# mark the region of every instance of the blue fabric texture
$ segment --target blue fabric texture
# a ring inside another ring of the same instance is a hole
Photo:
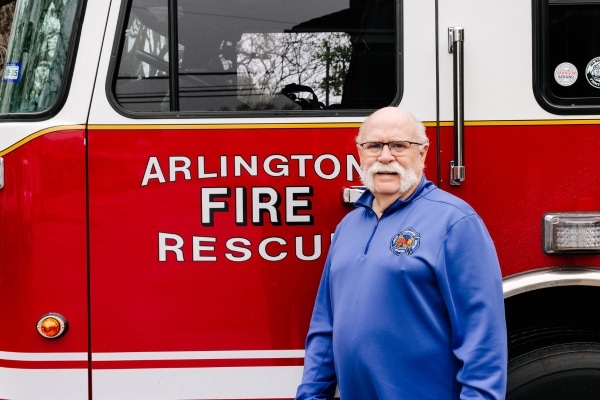
[[[318,291],[306,343],[306,354],[302,381],[297,390],[296,400],[332,399],[338,386],[342,400],[423,400],[488,399],[501,400],[505,398],[507,358],[507,342],[501,272],[492,240],[482,220],[468,204],[423,178],[417,190],[406,200],[398,200],[386,210],[379,220],[371,207],[373,196],[368,190],[359,198],[355,209],[342,220],[335,231]]]

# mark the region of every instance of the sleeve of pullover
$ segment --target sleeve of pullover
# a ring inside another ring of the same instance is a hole
[[[495,249],[491,238],[481,219],[476,215],[469,215],[459,221],[450,228],[441,250],[438,270],[440,286],[447,305],[452,325],[452,334],[453,352],[462,365],[457,372],[457,380],[462,386],[460,400],[480,399],[501,400],[505,398],[507,368],[507,341],[501,273]]]
[[[317,295],[307,338],[303,377],[296,394],[296,400],[320,400],[333,399],[337,385],[332,346],[333,315],[331,305],[329,283],[329,257],[323,273]]]

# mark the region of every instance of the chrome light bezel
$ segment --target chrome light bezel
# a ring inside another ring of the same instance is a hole
[[[589,254],[596,254],[600,253],[600,212],[562,212],[558,213],[548,213],[543,216],[543,249],[546,254],[568,254],[572,253]],[[569,241],[568,236],[565,240],[565,234],[571,235],[570,246],[561,245],[558,240]],[[564,229],[571,229],[571,232],[565,232]]]

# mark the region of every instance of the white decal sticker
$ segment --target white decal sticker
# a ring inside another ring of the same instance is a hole
[[[575,83],[578,77],[578,72],[576,67],[572,64],[568,62],[563,62],[557,66],[554,72],[554,76],[556,81],[559,85],[567,87]]]
[[[585,75],[587,80],[590,85],[596,88],[600,89],[600,57],[596,57],[589,62],[585,70]]]
[[[7,82],[18,83],[20,79],[21,64],[17,62],[8,62],[5,64],[4,73],[2,79],[3,82]]]

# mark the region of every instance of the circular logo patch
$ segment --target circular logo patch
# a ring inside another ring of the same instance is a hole
[[[600,89],[600,57],[596,57],[590,61],[586,67],[585,71],[585,75],[587,80],[590,85],[596,88]]]
[[[578,73],[577,69],[573,64],[568,62],[565,62],[560,64],[555,68],[554,75],[556,82],[560,85],[565,87],[570,86],[575,83],[578,77]]]
[[[420,245],[421,235],[411,228],[408,228],[403,230],[392,238],[390,248],[392,252],[396,255],[411,255],[414,251],[418,249]]]

